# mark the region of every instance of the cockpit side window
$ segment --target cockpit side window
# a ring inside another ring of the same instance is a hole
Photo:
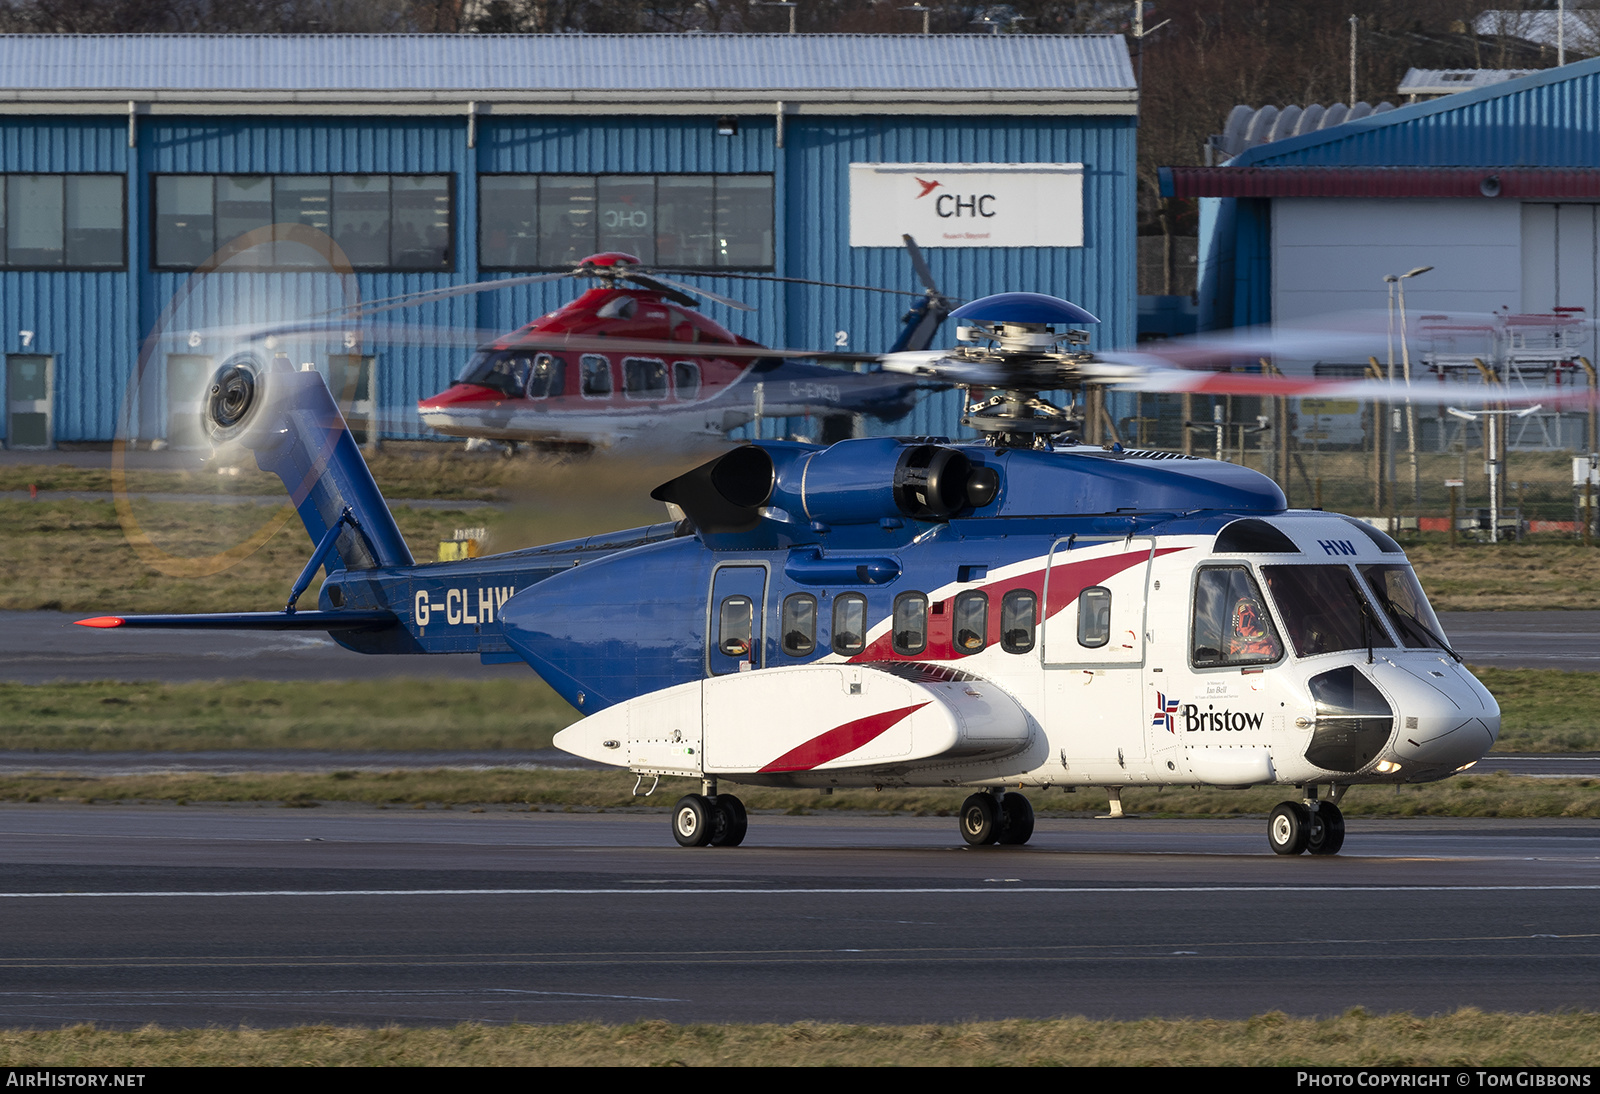
[[[582,394],[587,397],[602,397],[610,395],[613,389],[610,362],[605,356],[593,354],[584,354],[580,361]]]
[[[834,653],[848,656],[860,653],[865,647],[866,623],[866,598],[859,594],[840,594],[835,600],[832,618],[831,644]]]
[[[814,595],[801,593],[791,595],[784,600],[782,611],[782,649],[788,655],[797,657],[810,655],[816,648],[817,601]]]
[[[1196,668],[1272,664],[1282,657],[1283,645],[1256,582],[1246,567],[1203,567],[1196,576],[1190,662]]]
[[[549,354],[540,354],[535,357],[532,371],[529,377],[526,390],[529,398],[537,399],[561,395],[564,390],[564,362],[559,358]]]

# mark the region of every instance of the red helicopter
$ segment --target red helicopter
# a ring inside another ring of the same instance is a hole
[[[452,436],[551,446],[611,447],[646,437],[652,443],[723,441],[729,431],[768,417],[814,417],[822,419],[825,434],[856,413],[891,422],[904,416],[929,388],[927,382],[883,371],[851,372],[797,358],[797,350],[771,350],[732,332],[699,312],[691,292],[744,311],[747,305],[646,269],[634,255],[608,251],[584,259],[575,270],[489,282],[442,291],[451,295],[574,276],[600,282],[566,305],[480,347],[452,386],[417,403],[420,417],[430,428]],[[925,262],[908,236],[913,263],[926,288],[905,317],[905,326],[891,351],[926,349],[953,304],[937,290]],[[428,293],[364,307],[364,314],[417,303],[440,294]],[[807,354],[803,356],[874,361],[878,355]]]

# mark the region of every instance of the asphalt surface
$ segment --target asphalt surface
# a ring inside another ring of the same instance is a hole
[[[1240,1017],[1272,1010],[1327,1016],[1355,1007],[1437,1014],[1465,1006],[1521,1012],[1600,1007],[1600,821],[1352,820],[1344,855],[1282,859],[1267,852],[1263,821],[1044,820],[1027,848],[966,849],[948,818],[753,817],[746,847],[685,850],[671,843],[666,816],[37,805],[0,807],[0,1026],[339,1024],[604,1020],[917,1022],[1063,1015]]]
[[[1553,611],[1545,612],[1439,612],[1440,621],[1453,648],[1470,664],[1496,668],[1550,668],[1571,671],[1600,671],[1600,611]]]

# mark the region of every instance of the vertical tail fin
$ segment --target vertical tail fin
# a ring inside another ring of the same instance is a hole
[[[329,571],[414,565],[414,559],[320,374],[313,370],[296,372],[282,354],[263,370],[254,359],[235,358],[224,364],[212,380],[203,415],[209,434],[218,442],[234,441],[254,451],[258,466],[282,479],[314,545],[320,543],[348,507],[357,522],[340,530],[326,564]]]

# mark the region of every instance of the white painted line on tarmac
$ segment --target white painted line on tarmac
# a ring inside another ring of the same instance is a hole
[[[468,889],[232,890],[0,892],[0,899],[245,898],[356,897],[668,895],[696,896],[713,895],[907,895],[1048,894],[1054,895],[1111,894],[1417,892],[1427,893],[1600,891],[1600,884],[1580,885],[1429,885],[1113,886],[1091,887],[1040,886],[970,887],[880,887],[772,888],[750,887],[714,888],[688,887],[614,888]]]

